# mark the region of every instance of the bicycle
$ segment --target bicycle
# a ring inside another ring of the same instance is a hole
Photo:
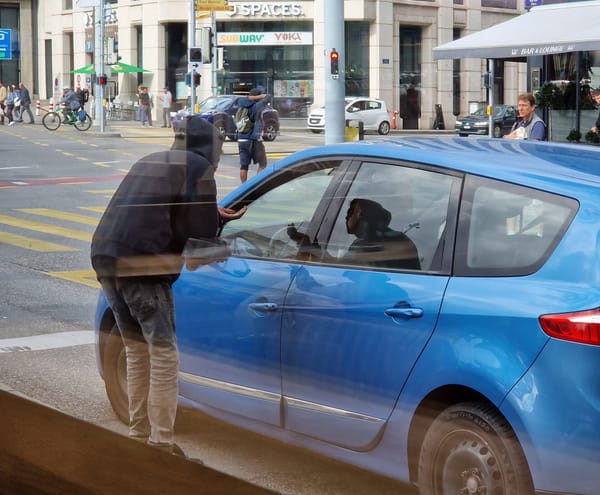
[[[93,121],[89,114],[85,111],[85,119],[81,120],[79,117],[79,112],[74,112],[76,118],[72,121],[63,122],[63,112],[53,111],[46,113],[42,119],[42,123],[46,129],[53,131],[57,130],[62,124],[72,125],[79,131],[87,131],[91,126]]]

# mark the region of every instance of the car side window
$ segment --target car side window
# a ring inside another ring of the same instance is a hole
[[[526,275],[534,272],[541,267],[561,238],[578,208],[578,203],[572,199],[512,184],[480,178],[470,177],[466,183],[464,205],[471,205],[461,213],[459,234],[457,238],[456,275],[505,276]]]
[[[332,180],[339,162],[312,163],[299,166],[273,178],[270,182],[261,186],[260,190],[252,192],[243,202],[247,207],[247,211],[240,219],[226,223],[222,228],[220,236],[229,246],[234,256],[245,257],[277,259],[296,259],[303,242],[295,237],[308,232],[311,221]]]
[[[325,250],[323,261],[337,264],[390,269],[429,271],[441,270],[441,260],[447,223],[452,202],[452,191],[458,189],[461,178],[428,170],[385,163],[366,162],[361,165],[350,187],[339,212]]]

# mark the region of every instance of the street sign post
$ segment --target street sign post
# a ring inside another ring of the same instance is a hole
[[[0,29],[0,60],[12,60],[12,51],[11,47],[12,41],[12,29]]]

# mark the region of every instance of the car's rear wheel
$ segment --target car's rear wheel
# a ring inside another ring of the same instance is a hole
[[[264,125],[263,132],[263,139],[266,141],[274,141],[277,135],[278,129],[278,128],[277,124],[273,121],[266,121]]]
[[[390,130],[390,123],[386,121],[382,121],[378,128],[378,133],[381,135],[385,135],[389,134]]]
[[[426,434],[421,449],[418,470],[418,482],[419,490],[422,495],[453,495],[461,493],[479,493],[511,495],[533,495],[533,487],[527,463],[520,445],[511,427],[501,415],[491,406],[472,402],[454,405],[442,412],[433,422]]]
[[[105,388],[111,405],[119,419],[127,425],[129,421],[127,387],[127,378],[125,348],[118,328],[115,324],[111,330],[106,336],[105,343],[103,350],[103,358],[102,362],[104,373]]]
[[[322,130],[318,129],[311,129],[312,133],[318,134],[322,133]]]
[[[494,126],[493,133],[494,137],[498,138],[502,137],[502,130],[500,126]]]

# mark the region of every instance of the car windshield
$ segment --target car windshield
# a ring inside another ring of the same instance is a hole
[[[487,108],[486,106],[482,106],[472,113],[471,116],[482,117],[486,117],[488,116],[487,112]],[[500,116],[502,112],[504,107],[502,106],[495,106],[494,109],[494,116]]]
[[[222,111],[226,109],[230,106],[233,101],[234,97],[232,96],[220,96],[218,97],[210,97],[201,102],[200,107],[200,113],[206,113],[218,111]]]

